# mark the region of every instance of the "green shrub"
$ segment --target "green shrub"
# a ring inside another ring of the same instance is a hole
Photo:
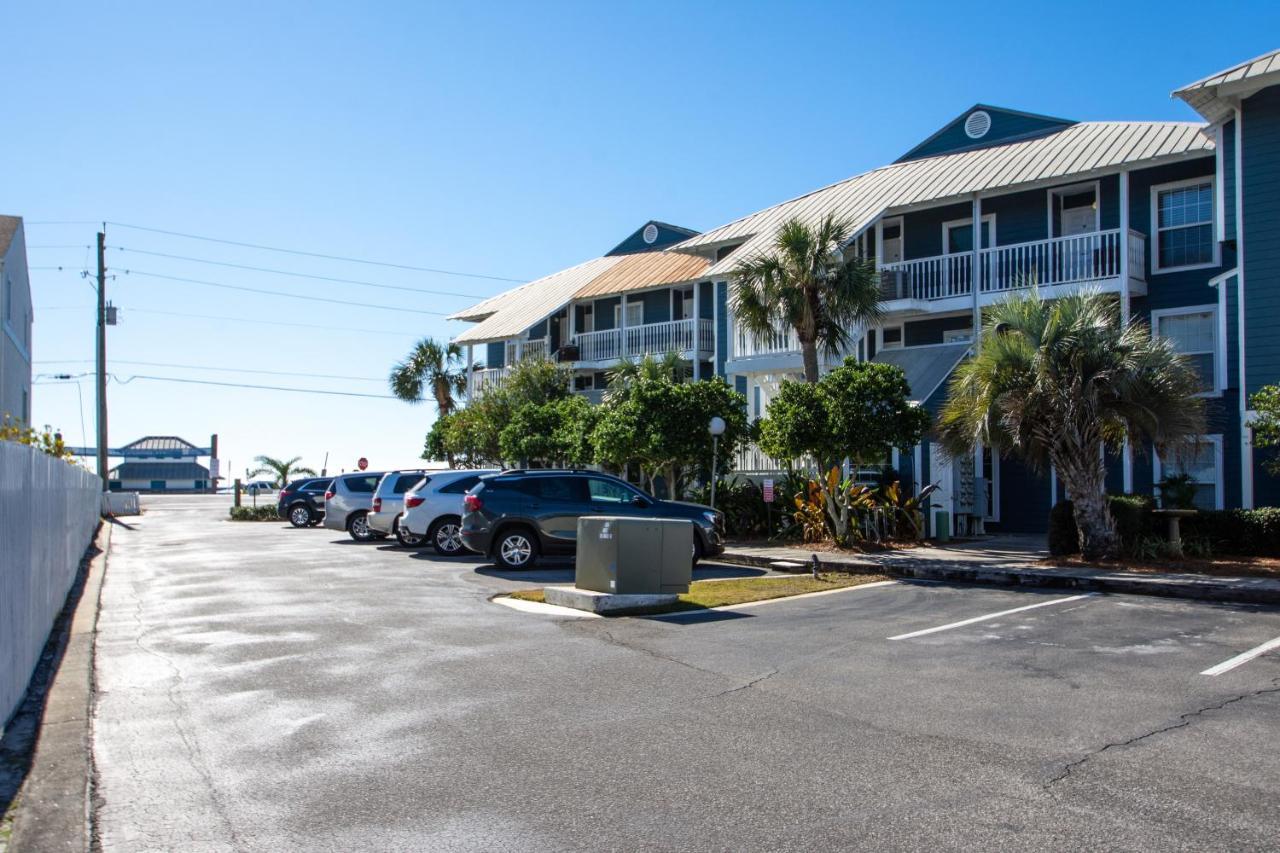
[[[1280,508],[1268,507],[1250,510],[1241,509],[1202,511],[1181,521],[1181,532],[1184,539],[1205,540],[1215,552],[1256,556],[1280,556]]]
[[[1079,547],[1078,530],[1074,519],[1074,509],[1071,500],[1062,500],[1053,506],[1049,515],[1048,545],[1050,553],[1054,556],[1065,556],[1079,553]]]
[[[1108,495],[1108,506],[1116,525],[1116,529],[1121,541],[1121,546],[1125,553],[1131,553],[1137,542],[1144,538],[1159,535],[1163,532],[1161,525],[1157,525],[1153,516],[1154,502],[1149,495]]]
[[[276,506],[272,505],[230,507],[230,517],[232,521],[279,521]]]

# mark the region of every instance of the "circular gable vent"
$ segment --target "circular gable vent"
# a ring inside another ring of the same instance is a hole
[[[964,127],[967,136],[972,139],[978,139],[986,135],[990,129],[991,125],[991,117],[987,112],[980,110],[972,113],[967,117]]]
[[[658,230],[656,226],[651,223],[644,228],[642,235],[643,241],[647,244],[653,244],[658,237]]]

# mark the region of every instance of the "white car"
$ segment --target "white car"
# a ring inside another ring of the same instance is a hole
[[[462,542],[460,529],[464,494],[477,484],[481,476],[498,472],[494,470],[446,470],[427,474],[425,480],[404,494],[404,510],[399,519],[397,535],[401,544],[411,547],[430,544],[440,556],[456,556],[466,550]]]

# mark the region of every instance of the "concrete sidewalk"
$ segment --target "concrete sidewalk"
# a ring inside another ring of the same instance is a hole
[[[805,571],[814,552],[824,570],[860,569],[884,572],[896,577],[938,581],[1085,590],[1255,604],[1280,604],[1280,580],[1249,577],[1220,577],[1192,574],[1136,572],[1078,567],[1050,568],[1036,563],[1048,555],[1040,537],[1007,535],[880,553],[852,553],[808,551],[800,547],[733,542],[719,559],[728,563],[780,570],[789,570],[782,564],[791,563],[790,571]]]

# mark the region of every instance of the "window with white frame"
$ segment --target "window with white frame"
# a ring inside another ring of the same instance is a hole
[[[1208,510],[1224,508],[1223,478],[1223,451],[1221,435],[1200,436],[1196,443],[1180,454],[1162,460],[1159,454],[1154,455],[1154,471],[1156,484],[1168,477],[1183,474],[1190,475],[1195,487],[1194,503],[1197,508]]]
[[[1217,311],[1216,306],[1200,306],[1192,308],[1152,311],[1152,330],[1155,336],[1169,340],[1176,351],[1189,360],[1201,377],[1203,393],[1214,393],[1220,390],[1219,382],[1218,355],[1219,349]]]
[[[643,325],[643,311],[644,305],[642,301],[625,301],[626,321],[626,327],[633,327]],[[622,304],[615,304],[614,309],[614,313],[615,327],[621,327],[623,306]]]
[[[901,348],[903,345],[903,330],[901,326],[883,328],[881,332],[881,349],[888,349]]]
[[[1216,243],[1214,237],[1214,195],[1212,178],[1203,178],[1152,187],[1152,218],[1155,241],[1152,253],[1153,271],[1158,272],[1192,267],[1214,265],[1216,258]]]

